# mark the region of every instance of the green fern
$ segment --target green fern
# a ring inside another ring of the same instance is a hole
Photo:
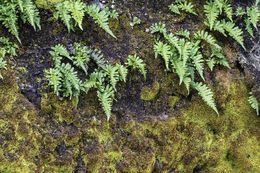
[[[243,9],[242,7],[238,7],[235,14],[237,16],[242,16],[246,14],[246,13]]]
[[[228,17],[230,21],[234,21],[232,20],[233,12],[231,4],[228,3],[228,0],[222,0],[224,11],[225,12],[227,17]]]
[[[251,23],[249,18],[245,18],[246,29],[248,33],[249,33],[252,38],[254,38],[253,30],[251,26]]]
[[[183,37],[188,39],[189,41],[190,39],[190,32],[187,30],[185,30],[181,29],[180,31],[176,32],[176,35],[180,36],[184,36]]]
[[[251,7],[247,7],[247,15],[250,21],[257,30],[257,24],[259,20],[260,16],[260,12],[257,5],[255,5]]]
[[[206,14],[207,19],[209,24],[210,30],[212,30],[215,22],[217,19],[220,12],[217,5],[212,1],[208,1],[206,4],[205,6],[204,4],[204,11]]]
[[[196,83],[192,83],[192,87],[197,90],[199,95],[201,96],[205,103],[209,106],[219,115],[218,110],[217,110],[215,102],[214,103],[213,93],[205,84],[203,85],[202,83],[198,83],[194,82]]]
[[[62,85],[61,83],[62,79],[62,75],[59,69],[54,69],[52,68],[47,71],[46,72],[47,76],[45,77],[48,79],[49,83],[49,85],[53,87],[54,89],[54,91],[58,97],[60,91],[62,91],[61,89]]]
[[[153,24],[153,26],[151,28],[151,33],[153,34],[158,32],[164,34],[162,33],[166,33],[166,31],[165,24],[164,24],[160,22],[158,23]]]
[[[74,56],[73,56],[70,58],[73,62],[74,65],[80,68],[84,71],[86,75],[88,74],[87,70],[88,68],[87,63],[89,60],[90,55],[88,54],[87,50],[88,48],[79,43],[74,43]]]
[[[251,107],[256,110],[257,115],[259,115],[259,106],[258,102],[256,98],[252,93],[251,91],[249,94],[250,95],[248,100]]]
[[[146,73],[145,64],[144,64],[142,59],[140,59],[136,54],[134,55],[129,55],[128,58],[128,62],[127,60],[126,65],[134,67],[132,68],[134,69],[138,69],[139,72],[143,75],[145,80],[146,80]]]
[[[164,42],[158,41],[160,42],[156,42],[156,44],[154,46],[155,57],[156,59],[158,55],[161,55],[163,58],[165,62],[166,70],[170,71],[169,70],[169,61],[172,54],[171,49],[170,51],[170,46],[167,44],[162,43]]]
[[[111,114],[112,104],[114,96],[114,93],[113,88],[108,85],[107,85],[103,91],[98,90],[97,93],[97,95],[105,113],[106,113],[107,117],[107,121],[109,121]]]
[[[235,24],[231,22],[226,22],[223,20],[222,19],[223,26],[224,24],[224,29],[228,32],[231,37],[233,38],[245,49],[243,42],[244,40],[242,35],[243,33],[241,29],[239,27],[235,26]]]
[[[203,40],[205,41],[214,47],[218,49],[222,49],[221,48],[217,43],[217,40],[211,35],[206,31],[202,30],[203,31],[197,31],[199,32],[195,33],[194,38],[198,40]]]
[[[3,60],[2,56],[0,59],[0,70],[3,69],[7,70],[5,69],[7,69],[6,66],[7,65],[5,60]],[[0,71],[0,79],[3,79],[3,77]]]
[[[180,13],[179,9],[177,5],[172,4],[168,6],[171,11],[176,14],[180,14]]]
[[[115,66],[110,65],[106,65],[106,69],[105,74],[109,77],[110,81],[110,83],[115,91],[116,91],[116,84],[119,80],[118,68]]]
[[[190,1],[189,4],[186,0],[184,3],[180,3],[178,4],[178,8],[188,13],[190,13],[196,15],[197,15],[195,11],[194,13],[193,6],[193,5]]]
[[[6,54],[9,54],[13,56],[17,56],[16,49],[19,48],[18,45],[13,43],[9,41],[9,38],[4,37],[0,37],[0,44],[2,44],[0,51],[0,55],[2,55],[2,57],[5,57]]]
[[[21,17],[21,18],[24,22],[28,21],[33,27],[36,31],[36,25],[40,30],[40,23],[39,12],[36,7],[31,0],[26,0],[22,1],[20,0],[14,1],[4,0],[0,0],[0,21],[2,21],[2,24],[7,28],[9,32],[15,36],[17,40],[21,43],[18,30],[19,30],[18,23],[18,14],[20,11]]]
[[[95,50],[93,50],[89,53],[91,53],[91,58],[95,61],[98,66],[99,67],[104,70],[105,70],[106,66],[105,68],[106,63],[103,57],[103,53],[102,55],[101,51]]]
[[[66,2],[58,3],[56,6],[56,12],[53,13],[55,14],[53,14],[56,19],[61,18],[61,19],[66,26],[69,33],[71,30],[74,31],[73,23],[71,13],[70,15],[69,8],[69,1],[64,1]]]
[[[76,1],[70,1],[69,8],[68,10],[71,12],[71,15],[75,22],[75,25],[78,25],[81,30],[83,30],[82,25],[83,18],[84,16],[84,12],[85,4],[82,2],[78,0]]]
[[[109,15],[106,10],[101,10],[101,7],[94,4],[92,5],[90,5],[86,7],[86,11],[95,21],[95,23],[100,24],[98,25],[113,37],[116,38],[116,37],[110,29],[109,26],[108,21]]]
[[[116,67],[119,74],[119,80],[122,81],[126,82],[126,78],[128,73],[127,67],[126,69],[123,65],[117,64],[116,63]]]

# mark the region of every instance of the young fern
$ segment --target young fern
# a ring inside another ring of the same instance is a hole
[[[95,20],[95,24],[96,23],[109,34],[113,37],[116,38],[116,37],[110,29],[109,26],[108,22],[109,14],[106,10],[101,10],[101,7],[94,4],[92,5],[90,5],[86,7],[86,12]]]
[[[106,113],[107,117],[107,121],[109,121],[111,114],[112,104],[114,96],[114,92],[113,88],[107,85],[103,91],[99,90],[97,91],[97,95],[105,113]]]
[[[198,93],[207,104],[209,106],[219,115],[218,110],[217,110],[215,102],[214,103],[213,93],[204,83],[204,85],[201,83],[194,82],[196,83],[192,83],[192,87],[198,91]]]
[[[9,32],[15,36],[17,40],[21,43],[18,30],[19,30],[18,23],[18,14],[20,11],[21,17],[21,18],[24,22],[24,24],[27,20],[33,27],[35,31],[36,30],[36,26],[40,29],[41,29],[40,24],[39,12],[36,7],[31,0],[26,0],[22,1],[20,0],[12,1],[4,0],[0,0],[0,21],[2,21],[2,24],[7,28]]]
[[[134,67],[132,68],[134,69],[138,69],[139,72],[143,75],[145,80],[146,80],[146,73],[145,64],[144,64],[142,59],[140,59],[136,54],[134,55],[130,55],[128,56],[128,60],[126,64],[126,65]]]
[[[165,62],[166,70],[169,71],[169,64],[170,58],[172,54],[171,49],[170,51],[170,46],[167,44],[162,43],[164,42],[158,41],[160,42],[156,42],[156,44],[154,46],[155,57],[156,59],[158,55],[161,55],[163,58]]]
[[[256,110],[257,115],[259,115],[259,106],[258,102],[256,98],[252,93],[251,91],[249,94],[249,96],[248,100],[251,107]]]

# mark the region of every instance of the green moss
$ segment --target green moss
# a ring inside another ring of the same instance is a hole
[[[159,92],[160,88],[160,85],[156,80],[153,84],[151,89],[149,88],[144,88],[141,90],[141,94],[140,98],[143,100],[148,101],[153,100]]]
[[[58,2],[62,2],[65,0],[36,0],[35,3],[38,8],[48,9],[46,10],[53,8],[55,4],[60,3]]]
[[[168,101],[168,103],[170,107],[174,107],[176,104],[180,99],[178,96],[169,96]]]

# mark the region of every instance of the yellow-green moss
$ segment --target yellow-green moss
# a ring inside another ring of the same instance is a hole
[[[36,0],[35,3],[38,8],[49,9],[53,8],[55,4],[60,3],[58,2],[62,2],[65,0]]]
[[[156,81],[155,81],[152,86],[152,88],[144,88],[141,90],[141,94],[140,98],[143,100],[148,101],[153,100],[159,92],[160,88],[160,84]]]

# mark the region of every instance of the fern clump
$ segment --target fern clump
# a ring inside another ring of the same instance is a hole
[[[80,0],[67,0],[59,3],[55,6],[56,10],[53,15],[57,19],[61,19],[66,26],[69,33],[72,29],[73,32],[74,30],[74,26],[78,26],[81,30],[83,30],[83,26],[82,25],[83,19],[86,13],[94,19],[95,23],[96,23],[109,34],[113,37],[116,38],[112,31],[110,30],[108,22],[109,17],[116,18],[118,18],[118,13],[114,10],[110,12],[108,8],[102,10],[101,7],[95,4],[91,5],[87,5]]]
[[[243,41],[244,41],[243,37],[242,36],[243,32],[242,31],[239,27],[235,26],[235,23],[233,23],[233,13],[232,8],[228,1],[229,0],[213,0],[215,1],[210,0],[212,1],[207,1],[205,5],[204,6],[204,11],[206,16],[206,20],[204,22],[209,28],[210,30],[214,30],[219,32],[223,34],[225,36],[227,36],[227,34],[233,38],[245,49]],[[219,20],[224,14],[226,16],[228,20],[225,19]]]
[[[169,5],[169,9],[174,13],[176,14],[180,14],[180,11],[186,11],[184,12],[190,13],[196,15],[197,15],[193,8],[194,8],[193,4],[192,3],[187,1],[188,0],[177,0],[176,3],[177,4],[173,4]]]
[[[205,81],[204,74],[203,72],[206,64],[208,64],[209,68],[213,71],[213,67],[217,64],[225,66],[229,68],[228,62],[226,60],[224,56],[221,52],[222,51],[220,46],[215,38],[205,30],[197,31],[192,37],[189,31],[185,31],[183,30],[179,31],[175,34],[171,33],[168,34],[163,24],[155,24],[152,28],[152,33],[156,33],[163,36],[163,38],[159,37],[161,39],[156,39],[154,47],[155,57],[161,56],[164,60],[166,70],[170,72],[172,71],[176,72],[179,78],[179,85],[184,84],[189,94],[190,91],[190,87],[198,91],[199,94],[206,103],[208,105],[218,114],[219,114],[215,103],[213,97],[213,93],[206,85],[201,82],[196,82],[195,73],[196,75],[196,71],[203,81]],[[210,58],[204,58],[202,46],[202,42],[208,43],[211,54]]]
[[[112,105],[114,98],[114,94],[116,91],[116,86],[117,82],[121,81],[126,82],[127,75],[128,71],[127,68],[120,64],[112,65],[106,63],[101,52],[92,49],[79,43],[74,43],[74,51],[70,54],[64,46],[59,44],[51,48],[50,54],[54,62],[54,67],[46,71],[46,77],[49,82],[49,84],[54,90],[54,92],[57,96],[68,97],[71,99],[75,97],[76,105],[78,104],[79,96],[82,91],[88,93],[94,87],[97,91],[97,95],[103,109],[107,116],[107,120],[109,120],[111,113]],[[93,72],[89,74],[88,67],[88,62],[91,61],[95,62],[97,67],[95,68]],[[83,73],[83,75],[79,79],[79,73]]]
[[[250,105],[254,110],[255,108],[255,110],[258,116],[259,114],[259,106],[258,102],[256,98],[252,93],[251,91],[249,94],[249,96],[248,100]]]
[[[134,55],[129,55],[127,61],[126,65],[127,63],[127,65],[132,67],[133,69],[137,69],[144,77],[145,81],[146,79],[146,73],[145,64],[144,64],[142,59],[140,59],[136,54]]]
[[[6,69],[7,63],[4,59],[6,55],[17,56],[16,51],[16,50],[18,47],[17,45],[12,43],[12,42],[9,41],[9,38],[1,37],[0,38],[0,70],[3,69],[7,70]],[[4,79],[3,78],[0,71],[0,79]]]
[[[0,20],[4,26],[8,29],[9,32],[15,36],[17,40],[21,43],[18,30],[19,30],[18,23],[18,16],[20,13],[20,16],[24,23],[28,21],[35,31],[37,27],[41,30],[40,22],[39,11],[31,0],[11,0],[13,1],[7,0],[0,0]]]

